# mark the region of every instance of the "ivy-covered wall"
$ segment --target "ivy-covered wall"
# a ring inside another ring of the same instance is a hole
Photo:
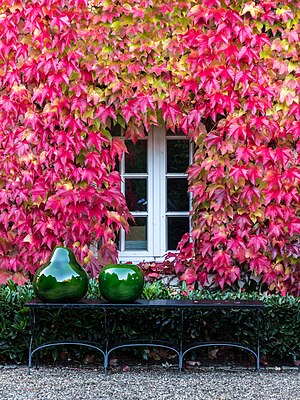
[[[120,227],[127,228],[129,215],[120,187],[120,176],[115,170],[116,157],[121,157],[125,149],[122,141],[111,138],[110,127],[117,123],[125,128],[127,137],[137,141],[152,124],[166,124],[167,128],[180,129],[196,143],[195,162],[188,171],[190,187],[194,200],[192,243],[184,236],[174,268],[177,274],[189,284],[196,282],[205,286],[212,279],[214,284],[222,288],[234,285],[241,280],[259,282],[262,289],[283,294],[300,295],[299,248],[299,137],[300,133],[299,0],[238,1],[224,0],[181,1],[135,0],[130,2],[98,0],[89,3],[85,0],[2,0],[0,7],[0,277],[2,283],[9,278],[23,284],[49,254],[55,244],[65,244],[73,248],[80,260],[92,274],[96,275],[102,262],[116,257],[115,236]],[[90,244],[97,243],[100,238],[102,243],[97,260],[89,249]]]

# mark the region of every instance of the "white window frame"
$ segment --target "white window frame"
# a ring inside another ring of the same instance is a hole
[[[148,216],[147,223],[147,244],[148,250],[125,250],[125,232],[122,228],[120,232],[120,248],[118,252],[119,263],[122,263],[130,261],[134,263],[143,262],[162,261],[165,255],[168,251],[175,252],[175,250],[167,250],[167,217],[172,215],[177,216],[189,217],[190,227],[191,228],[190,210],[192,209],[192,198],[189,194],[189,211],[181,212],[174,212],[166,211],[166,185],[167,177],[177,177],[181,176],[187,179],[187,173],[167,173],[167,140],[187,139],[184,134],[178,135],[166,136],[165,127],[152,127],[150,130],[146,139],[138,139],[148,141],[147,148],[147,163],[148,169],[147,174],[135,174],[125,173],[125,155],[120,164],[120,171],[122,179],[121,188],[122,192],[125,193],[125,180],[122,178],[147,178],[147,212],[137,211],[131,211],[131,214],[136,217]],[[189,152],[189,163],[191,164],[193,157],[193,146],[190,141]]]

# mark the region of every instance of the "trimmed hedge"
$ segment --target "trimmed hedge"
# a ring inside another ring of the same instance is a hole
[[[174,289],[165,287],[159,280],[145,285],[144,296],[149,299],[163,298],[214,299],[233,299],[246,300],[263,299],[268,307],[263,311],[261,320],[262,356],[266,358],[295,362],[300,359],[300,299],[294,297],[241,292],[229,292],[187,291],[185,287]],[[30,325],[28,308],[24,307],[25,302],[33,298],[33,290],[31,285],[19,286],[10,281],[8,285],[0,285],[0,361],[26,362],[28,352],[30,333]],[[238,311],[211,311],[192,311],[185,333],[185,341],[213,339],[240,340],[251,343],[255,340],[255,316],[248,312]],[[102,342],[102,333],[103,315],[101,311],[92,313],[84,311],[60,310],[57,311],[41,311],[39,315],[39,334],[37,339],[40,343],[46,340],[50,341],[58,338],[73,339],[80,337],[88,340]],[[167,339],[172,335],[176,338],[178,325],[173,315],[180,317],[180,312],[170,310],[150,312],[143,310],[127,311],[112,312],[111,327],[112,337],[124,336],[132,338],[138,337],[142,333],[143,337],[154,339],[156,335],[163,339]],[[38,357],[50,357],[56,359],[65,349],[58,347],[54,347],[38,353]],[[88,297],[94,298],[98,297],[98,288],[95,281],[91,281]],[[86,350],[79,347],[68,349],[74,357],[80,359]]]

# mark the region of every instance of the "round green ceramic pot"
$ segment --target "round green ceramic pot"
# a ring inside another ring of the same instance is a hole
[[[89,284],[87,273],[78,263],[75,258],[74,254],[70,248],[57,246],[51,255],[50,260],[45,265],[38,269],[34,277],[33,284],[34,291],[37,297],[42,300],[48,302],[66,302],[77,301],[83,298],[87,292]]]
[[[144,284],[144,278],[142,270],[137,265],[127,264],[109,264],[102,269],[99,275],[99,288],[102,295],[108,301],[116,303],[133,302],[141,296]]]

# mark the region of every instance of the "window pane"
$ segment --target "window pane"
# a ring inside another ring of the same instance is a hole
[[[126,141],[125,143],[129,152],[125,154],[125,173],[147,173],[147,140],[140,140],[135,144],[131,141]]]
[[[130,229],[128,234],[126,234],[125,239],[125,250],[147,250],[147,217],[136,217],[134,222],[130,220]]]
[[[189,144],[188,140],[167,140],[167,173],[185,173],[189,165]]]
[[[189,232],[189,218],[187,217],[169,217],[167,218],[168,222],[168,238],[167,249],[170,250],[175,250],[178,244],[182,237],[185,233]]]
[[[115,166],[114,170],[120,172],[120,162],[117,156],[115,159]]]
[[[133,179],[125,178],[125,196],[128,207],[130,211],[147,211],[147,179]]]
[[[167,211],[189,211],[189,202],[188,187],[188,183],[186,178],[167,178]]]
[[[121,136],[122,132],[122,129],[120,125],[118,124],[113,126],[109,129],[111,133],[111,134],[113,137],[120,136]]]

